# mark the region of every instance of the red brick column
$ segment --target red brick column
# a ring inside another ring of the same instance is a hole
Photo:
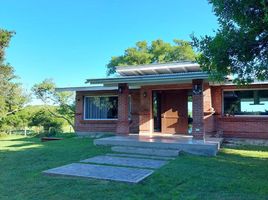
[[[128,84],[119,84],[118,87],[118,120],[117,124],[116,133],[121,134],[129,134],[129,118],[128,120],[129,108],[128,106],[129,102],[129,89]]]
[[[192,106],[193,124],[192,130],[193,138],[196,139],[204,139],[205,135],[204,125],[204,121],[203,96],[203,80],[198,79],[192,81],[193,88],[192,101]]]

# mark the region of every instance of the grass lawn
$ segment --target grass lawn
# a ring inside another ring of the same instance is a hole
[[[76,199],[151,199],[155,200],[160,199],[250,199],[258,200],[263,199],[268,199],[268,147],[243,146],[235,148],[228,147],[222,148],[217,157],[205,157],[183,154],[173,161],[158,170],[143,182],[138,185],[115,182],[74,178],[51,177],[42,175],[41,171],[78,161],[96,155],[103,154],[110,151],[108,147],[94,147],[92,139],[86,138],[65,138],[64,140],[41,143],[38,138],[13,137],[9,136],[0,138],[0,199],[4,199],[29,200],[33,199],[44,200],[57,199],[61,200]]]

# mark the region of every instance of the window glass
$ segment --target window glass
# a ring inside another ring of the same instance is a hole
[[[117,119],[118,115],[118,98],[117,96],[105,97],[99,97],[95,96],[97,97],[85,97],[85,119]]]
[[[227,115],[268,115],[268,90],[242,90],[238,91],[224,91],[224,114]]]

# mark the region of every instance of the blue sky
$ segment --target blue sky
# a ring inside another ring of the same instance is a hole
[[[7,51],[7,61],[15,67],[16,73],[20,77],[24,87],[29,89],[34,84],[40,82],[46,78],[53,78],[58,87],[79,86],[83,86],[86,78],[94,78],[106,76],[106,65],[112,56],[121,55],[127,47],[133,46],[137,41],[144,40],[151,41],[157,39],[162,39],[170,43],[175,38],[189,40],[189,34],[194,33],[198,36],[206,34],[213,35],[213,30],[217,30],[218,24],[211,7],[206,0],[87,0],[25,0],[21,1],[17,0],[0,0],[0,28],[17,31]]]

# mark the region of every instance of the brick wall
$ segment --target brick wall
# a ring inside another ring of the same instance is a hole
[[[130,124],[129,119],[129,89],[128,84],[119,84],[118,88],[122,91],[118,93],[118,116],[116,132],[118,134],[129,134],[129,129],[130,131],[129,124]]]
[[[140,103],[140,90],[132,90],[130,91],[131,99],[131,115],[130,128],[130,132],[133,133],[139,133],[139,119]]]
[[[117,91],[103,91],[93,92],[84,91],[82,92],[76,92],[76,101],[75,122],[75,130],[78,132],[116,132],[117,124],[117,120],[84,120],[84,97],[90,95],[97,95],[95,96],[104,95],[118,95]],[[139,90],[132,90],[130,91],[131,99],[131,112],[130,131],[133,133],[138,133],[139,131],[139,114],[138,116],[139,108],[139,102],[140,94]]]
[[[213,86],[209,87],[206,83],[204,86],[203,99],[204,129],[206,133],[222,131],[225,137],[263,138],[268,139],[268,117],[256,117],[252,116],[248,117],[245,116],[241,117],[226,117],[222,115],[222,93],[223,89],[236,89],[236,86]],[[152,90],[157,89],[167,90],[182,89],[191,89],[191,84],[184,84],[182,85],[152,86],[147,86],[143,87],[139,90],[130,90],[129,92],[131,96],[131,110],[130,131],[132,133],[145,132],[147,133],[153,131],[152,110]],[[83,102],[84,96],[91,95],[118,95],[117,91],[100,91],[96,92],[76,92],[76,104],[75,127],[76,131],[91,132],[116,132],[117,124],[117,120],[84,120],[83,111]],[[268,84],[264,85],[252,85],[248,88],[268,88]],[[202,109],[202,106],[197,106],[196,109]],[[196,100],[201,104],[201,99],[194,99]],[[213,108],[215,113],[213,114],[213,110],[210,108]]]
[[[262,116],[258,117],[254,116],[223,116],[223,109],[222,104],[223,99],[222,95],[224,89],[239,89],[235,86],[211,86],[212,96],[212,105],[215,110],[214,121],[215,131],[223,131],[223,137],[238,137],[247,138],[264,139],[268,139],[268,116]],[[268,89],[268,84],[263,84],[261,85],[251,85],[247,87],[251,89],[266,88]]]
[[[95,96],[102,95],[116,95],[118,94],[114,91],[104,91],[100,92],[76,92],[76,104],[75,123],[75,130],[78,132],[116,132],[117,120],[84,120],[84,97],[90,95],[97,95]]]

